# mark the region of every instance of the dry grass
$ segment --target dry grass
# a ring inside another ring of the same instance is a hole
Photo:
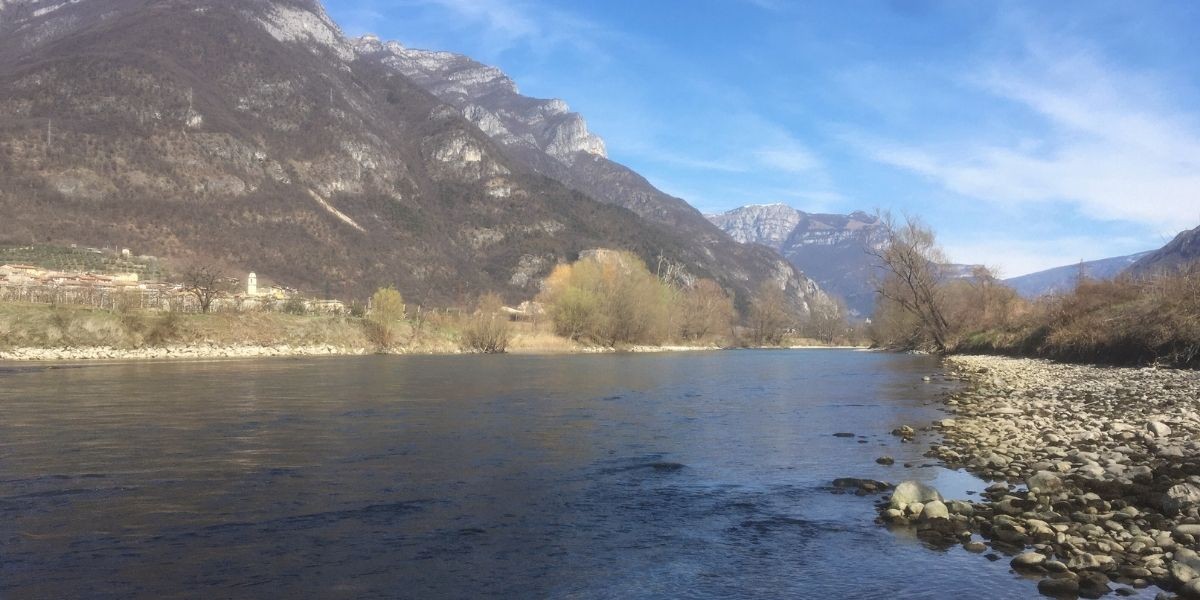
[[[540,324],[525,322],[513,322],[512,337],[508,349],[508,353],[535,354],[553,354],[578,352],[584,349],[582,345],[570,339],[556,335],[548,324]]]
[[[1090,281],[1080,284],[1073,292],[1039,301],[1009,327],[987,330],[966,336],[956,350],[970,352],[994,352],[1039,356],[1064,360],[1118,364],[1159,364],[1182,367],[1200,367],[1200,264],[1190,268],[1174,274],[1142,279],[1122,278],[1111,281]]]
[[[116,312],[82,307],[0,303],[0,347],[17,348],[98,347],[133,348],[152,346],[212,343],[219,345],[329,345],[348,348],[361,348],[369,346],[362,327],[358,319],[324,316],[301,316],[276,313],[219,313],[204,315],[188,315],[135,311]]]
[[[365,349],[393,353],[430,354],[450,354],[471,349],[468,337],[473,316],[451,312],[430,312],[421,318],[402,321],[395,324],[395,343],[387,348],[379,348],[369,334],[367,321],[360,318],[332,316],[306,316],[260,312],[193,314],[163,313],[143,311],[111,311],[82,307],[33,304],[0,303],[0,348],[68,348],[106,347],[126,349],[166,346],[211,344],[221,346],[296,346],[327,345],[348,349]],[[507,323],[509,337],[506,352],[522,354],[559,354],[585,352],[601,349],[555,335],[551,321],[539,322],[518,321]],[[709,342],[693,342],[698,347],[711,347]]]

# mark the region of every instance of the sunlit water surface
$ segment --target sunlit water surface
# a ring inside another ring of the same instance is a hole
[[[932,438],[904,445],[887,432],[903,424],[924,425],[941,416],[937,400],[948,386],[921,380],[940,369],[936,360],[921,357],[833,350],[536,357],[392,357],[86,365],[75,368],[0,367],[0,598],[204,597],[209,598],[1036,598],[1034,584],[1011,573],[1007,565],[956,549],[941,551],[875,524],[872,499],[829,493],[830,480],[845,476],[932,481],[952,497],[983,488],[977,479],[930,466],[922,456]],[[897,459],[891,468],[873,462],[882,453]],[[861,438],[833,438],[834,432],[853,432]]]

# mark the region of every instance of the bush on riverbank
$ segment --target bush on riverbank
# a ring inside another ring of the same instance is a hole
[[[558,335],[574,340],[610,346],[620,343],[658,345],[669,337],[673,296],[672,290],[649,271],[644,262],[630,252],[599,251],[570,265],[559,265],[547,279],[540,299],[546,307]]]
[[[488,354],[502,354],[506,352],[512,336],[512,329],[510,321],[502,311],[503,303],[498,294],[485,294],[480,300],[476,311],[468,320],[463,329],[463,346],[465,350]]]
[[[1071,361],[1116,364],[1160,364],[1184,367],[1200,367],[1200,264],[1144,278],[1122,277],[1108,281],[1081,279],[1072,291],[1026,302],[985,268],[976,268],[967,277],[951,276],[931,229],[911,217],[901,224],[887,218],[881,220],[888,229],[887,243],[875,255],[883,265],[877,288],[880,298],[871,328],[872,340],[881,347],[965,353],[997,353]]]
[[[1125,277],[1110,281],[1082,281],[1069,293],[1045,298],[1033,303],[1008,326],[980,330],[964,336],[954,349],[959,352],[991,352],[1016,355],[1037,356],[1062,360],[1118,364],[1160,364],[1182,367],[1200,367],[1200,264],[1184,270],[1144,279]]]
[[[401,294],[394,287],[379,288],[372,296],[370,309],[366,316],[364,327],[368,337],[381,351],[386,351],[394,346],[397,342],[399,326],[405,315],[405,305]]]

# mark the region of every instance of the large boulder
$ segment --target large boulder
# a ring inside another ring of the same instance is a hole
[[[1163,506],[1164,512],[1171,514],[1175,514],[1187,507],[1194,504],[1200,503],[1200,486],[1189,482],[1185,482],[1173,486],[1168,489],[1163,500]]]
[[[926,503],[936,501],[940,502],[944,499],[937,490],[925,484],[915,481],[905,481],[896,486],[891,497],[889,507],[902,510],[909,504],[918,503]]]
[[[1156,437],[1166,437],[1171,435],[1172,431],[1168,425],[1159,421],[1149,421],[1144,425],[1147,431]]]

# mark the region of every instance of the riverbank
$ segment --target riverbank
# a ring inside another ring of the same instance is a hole
[[[922,536],[946,543],[962,543],[970,550],[985,551],[972,536],[982,536],[992,549],[1015,555],[1011,563],[1016,570],[1041,577],[1038,587],[1045,595],[1098,597],[1115,590],[1157,585],[1190,599],[1200,596],[1200,441],[1200,372],[1145,368],[1107,368],[998,357],[956,356],[945,359],[950,376],[965,379],[966,388],[947,397],[946,406],[955,415],[934,424],[945,439],[928,453],[951,467],[962,467],[985,479],[1000,482],[988,488],[977,502],[945,501],[934,491],[910,486],[879,507],[883,521],[916,526]]]
[[[370,340],[364,319],[341,315],[296,315],[273,312],[223,312],[207,314],[186,314],[143,311],[110,311],[76,306],[0,303],[0,361],[154,360],[386,354],[448,355],[471,352],[463,342],[463,320],[456,315],[438,315],[418,321],[404,320],[395,324],[395,343],[384,350]],[[555,335],[549,322],[516,321],[509,324],[510,337],[506,352],[513,354],[580,354],[621,352],[642,353],[687,352],[720,350],[727,347],[710,341],[645,345],[594,346]],[[797,340],[799,344],[782,348],[816,348],[806,340]]]

